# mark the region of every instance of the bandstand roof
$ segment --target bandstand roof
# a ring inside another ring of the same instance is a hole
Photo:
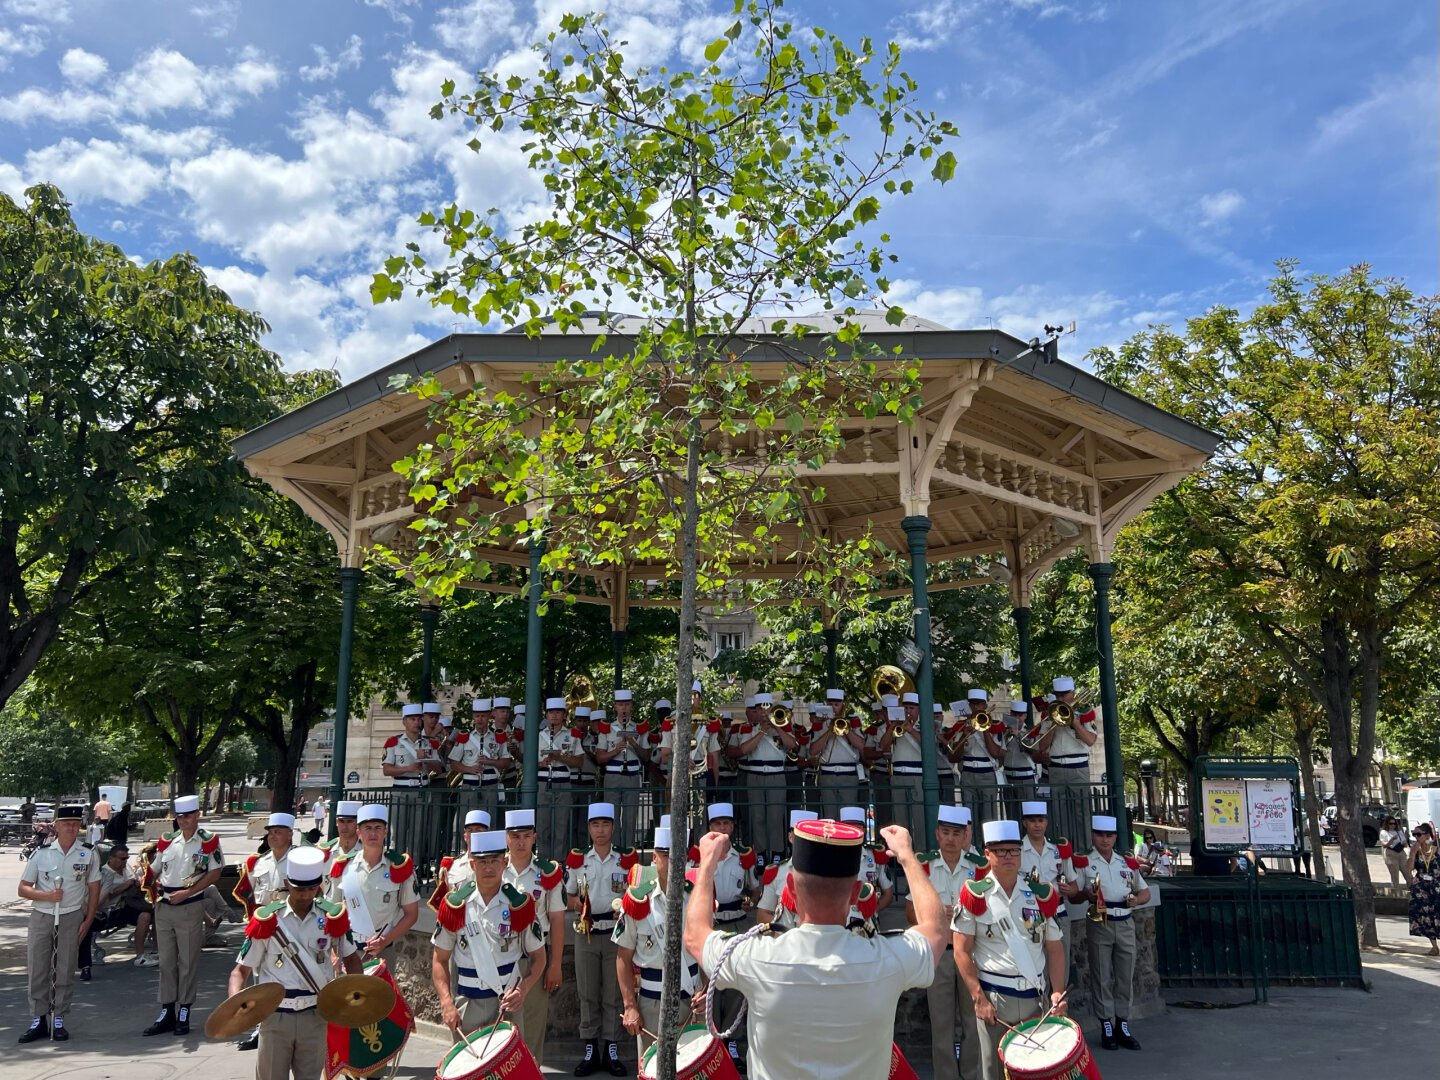
[[[1218,436],[1134,397],[1063,361],[1048,364],[1027,343],[997,330],[950,330],[914,317],[895,330],[876,317],[864,329],[881,351],[920,360],[925,405],[909,427],[889,418],[849,420],[845,448],[818,470],[800,473],[802,485],[824,485],[824,501],[811,500],[805,510],[812,530],[839,537],[873,528],[876,538],[898,552],[907,550],[901,520],[912,513],[930,516],[929,561],[1002,553],[1013,572],[1012,601],[1027,605],[1029,586],[1053,562],[1078,546],[1088,547],[1092,561],[1106,561],[1114,534],[1156,497],[1202,464],[1218,445]],[[394,375],[435,375],[450,392],[517,391],[538,367],[592,354],[593,333],[452,334],[237,438],[233,451],[251,472],[294,501],[333,536],[345,565],[360,565],[372,543],[402,548],[411,534],[403,526],[416,515],[405,481],[390,466],[432,436],[427,402],[390,386]],[[634,565],[597,573],[597,602],[623,606],[648,602],[631,587],[668,576],[661,567]],[[795,344],[757,334],[747,359],[759,379],[779,371]],[[773,536],[775,557],[753,568],[753,576],[786,576],[796,565],[786,557],[804,544],[799,528]],[[528,553],[520,547],[485,551],[494,564],[528,565]],[[624,350],[624,326],[611,326],[605,348]],[[514,587],[476,582],[475,587],[511,592]],[[988,578],[944,583],[948,587],[991,582]]]

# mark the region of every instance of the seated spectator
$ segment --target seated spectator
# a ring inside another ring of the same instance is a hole
[[[96,935],[116,930],[128,926],[136,929],[130,940],[138,961],[143,955],[143,944],[151,929],[153,913],[140,895],[138,879],[127,863],[129,853],[124,844],[110,847],[101,869],[100,891],[96,917],[89,934],[81,943],[79,961],[82,981],[90,981],[93,954],[92,947]],[[101,949],[99,959],[105,955]]]

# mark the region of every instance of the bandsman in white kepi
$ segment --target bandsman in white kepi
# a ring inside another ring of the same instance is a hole
[[[971,733],[963,742],[958,762],[960,773],[961,801],[969,805],[981,820],[995,816],[994,798],[996,779],[996,763],[1004,755],[997,738],[997,728],[1004,729],[1000,719],[990,712],[989,690],[975,686],[966,692],[967,716],[961,721]],[[980,730],[975,730],[976,720],[982,713],[990,717],[990,724]]]
[[[436,885],[426,904],[437,911],[447,892],[473,879],[472,866],[469,855],[471,836],[488,831],[491,825],[491,816],[487,810],[475,809],[466,812],[462,833],[461,851],[442,857],[437,868]]]
[[[905,826],[913,836],[924,836],[923,768],[919,724],[919,697],[915,692],[905,692],[898,708],[887,708],[887,722],[878,747],[881,757],[888,755],[890,759],[890,785],[892,801],[891,819],[895,823]]]
[[[422,706],[418,704],[406,704],[401,708],[402,733],[385,740],[382,756],[382,773],[391,779],[392,786],[398,789],[418,789],[428,782],[430,753],[428,741],[422,733]]]
[[[974,1023],[975,1015],[970,996],[960,981],[952,948],[947,948],[943,956],[938,957],[935,978],[927,989],[927,1005],[931,1023],[933,1068],[936,1080],[971,1079],[978,1069],[980,1056]],[[936,829],[937,849],[917,856],[947,913],[953,910],[963,885],[985,872],[986,862],[972,847],[972,814],[967,806],[941,806],[937,810]],[[907,923],[915,926],[916,916],[913,904],[906,902]]]
[[[1093,708],[1075,709],[1075,684],[1073,678],[1063,675],[1051,681],[1055,699],[1049,706],[1048,727],[1036,746],[1034,756],[1046,764],[1046,779],[1051,791],[1052,808],[1059,827],[1066,834],[1074,838],[1081,836],[1087,823],[1085,818],[1091,780],[1089,758],[1091,748],[1097,740],[1097,714]],[[1073,719],[1066,725],[1055,723],[1062,705],[1074,711]]]
[[[427,702],[422,705],[422,719],[421,736],[424,741],[422,747],[424,755],[423,762],[425,768],[423,779],[426,784],[437,782],[443,777],[447,767],[447,759],[449,750],[447,729],[441,724],[442,710],[440,703]]]
[[[499,741],[491,720],[493,709],[491,698],[477,698],[472,700],[472,729],[454,736],[448,754],[449,768],[452,774],[460,774],[460,786],[465,789],[479,789],[480,807],[493,816],[498,812],[503,771],[514,765],[504,742]]]
[[[1022,801],[1033,799],[1037,770],[1034,760],[1022,741],[1030,730],[1029,704],[1017,698],[1011,701],[1004,736],[1003,768],[1005,783],[1011,790],[1011,797]]]
[[[505,834],[481,832],[470,836],[469,860],[473,876],[446,896],[437,909],[437,926],[433,935],[432,981],[439,999],[443,1023],[457,1034],[467,1034],[497,1021],[502,1015],[519,1016],[524,999],[543,973],[546,947],[540,932],[534,898],[503,881],[506,858]],[[449,972],[452,953],[456,963],[456,987],[461,1000],[458,1009],[451,991]]]
[[[377,803],[361,806],[357,816],[361,848],[351,856],[332,859],[326,886],[329,899],[346,907],[352,932],[366,959],[379,956],[406,932],[418,918],[418,898],[415,885],[413,860],[409,854],[386,849],[389,815],[386,807]]]
[[[1075,877],[1071,862],[1073,853],[1069,840],[1064,837],[1058,845],[1046,839],[1049,819],[1047,802],[1030,800],[1021,803],[1022,848],[1021,861],[1021,874],[1027,881],[1041,883],[1058,888],[1064,897],[1064,882]],[[1063,909],[1056,920],[1062,932],[1062,950],[1066,963],[1066,987],[1068,979],[1070,929],[1068,917]]]
[[[858,802],[860,777],[863,771],[861,759],[865,741],[860,719],[851,717],[841,689],[831,688],[826,691],[827,704],[832,714],[830,720],[822,725],[810,746],[810,755],[817,768],[817,781],[820,791],[824,816],[835,819],[840,807]]]
[[[282,812],[269,814],[265,834],[266,852],[248,855],[241,865],[240,873],[232,895],[242,905],[246,919],[253,918],[258,910],[281,898],[285,889],[288,857],[292,850],[295,816]],[[238,1049],[245,1051],[257,1049],[261,1029],[257,1028],[239,1042]],[[322,852],[322,857],[328,857],[328,853]]]
[[[218,835],[199,828],[200,810],[198,796],[188,795],[175,798],[174,807],[178,830],[162,837],[142,880],[142,888],[155,907],[155,925],[159,958],[159,999],[163,1008],[155,1021],[142,1032],[147,1037],[171,1031],[178,1035],[188,1034],[205,931],[203,898],[207,888],[219,880],[224,862]]]
[[[32,1021],[18,1040],[22,1045],[45,1037],[61,1042],[69,1038],[64,1016],[71,1001],[80,940],[88,935],[98,907],[101,872],[100,861],[91,847],[79,840],[84,810],[79,806],[62,806],[55,815],[56,838],[33,852],[22,873],[17,895],[31,903],[27,935],[27,969]]]
[[[639,863],[635,850],[619,851],[612,846],[615,812],[613,804],[598,801],[589,805],[587,815],[591,846],[588,851],[572,850],[568,856],[566,888],[570,911],[577,913],[574,962],[581,1007],[579,1034],[586,1043],[584,1054],[573,1074],[584,1077],[604,1065],[614,1077],[629,1074],[619,1054],[620,993],[616,974],[616,947],[612,935],[615,923],[615,905],[626,888],[629,870]]]
[[[641,742],[641,737],[633,717],[633,692],[624,688],[614,691],[614,720],[603,719],[595,724],[595,760],[603,772],[602,789],[606,800],[614,804],[620,816],[618,824],[619,838],[624,843],[634,843],[637,826],[636,812],[639,805],[638,793],[642,788],[644,763],[647,753]]]
[[[667,826],[655,829],[653,845],[655,876],[628,887],[621,900],[621,910],[612,936],[617,950],[617,977],[623,1003],[622,1025],[629,1034],[640,1037],[642,1051],[652,1043],[651,1033],[659,1033],[661,1024],[661,1003],[667,909],[665,893],[669,875],[671,832]],[[693,999],[698,985],[698,964],[686,953],[682,956],[681,993],[687,1002]],[[681,1017],[683,1026],[685,1013],[682,1008]]]
[[[520,1032],[537,1065],[543,1066],[550,994],[560,989],[562,981],[562,952],[565,939],[564,916],[566,905],[564,894],[564,868],[559,861],[536,857],[535,811],[531,809],[506,810],[504,823],[507,848],[507,862],[502,876],[506,884],[530,895],[536,906],[538,929],[547,948],[543,978],[532,986],[525,996],[520,1021]],[[528,975],[534,966],[528,956],[520,961],[523,972]]]
[[[852,929],[863,929],[867,932],[874,932],[876,917],[893,903],[895,890],[893,878],[889,867],[890,859],[884,843],[864,845],[858,879],[869,889],[862,889],[862,899],[852,911]],[[866,808],[862,806],[845,806],[840,808],[838,820],[867,830],[868,818]]]
[[[571,791],[574,779],[578,777],[583,757],[581,742],[565,724],[567,705],[565,697],[550,697],[545,700],[545,722],[538,731],[538,796],[539,804],[537,849],[543,856],[552,857],[567,852],[570,846]],[[515,748],[518,752],[521,748],[518,740]]]
[[[1136,950],[1133,908],[1147,904],[1151,895],[1136,858],[1115,853],[1117,822],[1114,816],[1096,815],[1092,819],[1092,849],[1087,856],[1072,858],[1078,877],[1073,897],[1089,903],[1086,937],[1092,1008],[1101,1021],[1102,1048],[1113,1050],[1118,1046],[1139,1051],[1140,1045],[1127,1025],[1132,999]]]
[[[321,842],[318,846],[327,853],[327,859],[339,856],[347,857],[360,849],[357,816],[362,804],[354,800],[340,800],[335,805],[336,837]]]
[[[956,965],[973,1006],[980,1045],[980,1076],[987,1080],[1005,1080],[997,1049],[1005,1029],[1050,1009],[1058,1016],[1065,1015],[1064,968],[1060,931],[1056,921],[1062,901],[1056,889],[1040,883],[1029,884],[1020,875],[1021,835],[1016,821],[986,822],[982,828],[989,872],[982,878],[964,883],[951,921]]]
[[[286,898],[261,906],[246,926],[246,936],[229,979],[228,993],[239,993],[253,976],[261,983],[279,983],[286,991],[278,1009],[261,1023],[256,1080],[320,1080],[326,1061],[326,1023],[317,1011],[317,992],[334,978],[333,956],[339,959],[347,973],[361,973],[361,959],[351,936],[344,907],[318,898],[325,874],[325,854],[317,846],[292,850],[286,862]]]

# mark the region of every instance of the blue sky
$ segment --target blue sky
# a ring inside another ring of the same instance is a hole
[[[894,236],[904,306],[953,327],[996,325],[1028,338],[1046,321],[1079,323],[1063,354],[1075,361],[1092,345],[1117,343],[1152,322],[1177,322],[1219,302],[1248,308],[1279,257],[1328,273],[1362,260],[1426,293],[1437,291],[1440,110],[1436,5],[1402,0],[957,0],[791,1],[789,17],[842,34],[899,40],[930,105],[960,126],[956,181],[903,202],[881,220]],[[647,60],[691,56],[726,23],[729,4],[687,0],[421,2],[417,0],[0,0],[0,189],[18,198],[26,184],[48,178],[70,196],[82,227],[146,258],[191,248],[237,301],[260,310],[275,328],[268,342],[293,368],[336,365],[350,378],[458,327],[453,318],[415,302],[371,308],[369,276],[412,235],[415,213],[458,196],[465,206],[520,209],[535,190],[513,145],[479,157],[462,146],[468,135],[427,117],[443,79],[510,63],[563,11],[603,5]]]

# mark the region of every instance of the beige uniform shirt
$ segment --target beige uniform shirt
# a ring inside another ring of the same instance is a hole
[[[1105,860],[1093,849],[1088,853],[1089,865],[1078,872],[1077,879],[1083,890],[1097,887],[1103,894],[1111,920],[1129,918],[1130,912],[1125,906],[1126,896],[1137,894],[1148,887],[1140,871],[1129,867],[1123,855],[1114,851],[1110,860]]]
[[[157,882],[162,892],[183,888],[192,884],[211,870],[223,867],[224,863],[222,851],[219,846],[209,856],[202,852],[202,834],[198,831],[187,841],[177,832],[165,851],[158,853],[152,864]]]
[[[975,916],[962,904],[957,904],[952,915],[951,931],[975,938],[974,956],[982,988],[988,991],[1003,993],[1025,993],[1043,990],[1024,975],[1011,950],[1016,941],[1029,952],[1034,970],[1043,976],[1046,970],[1044,942],[1062,940],[1062,932],[1056,921],[1043,915],[1033,891],[1023,878],[1017,878],[1014,893],[1007,895],[997,879],[986,894],[993,894],[986,912]],[[1000,912],[1007,911],[1016,934],[1006,934],[999,924]]]
[[[955,867],[951,868],[937,851],[926,864],[931,884],[939,895],[942,905],[948,910],[954,910],[960,890],[966,881],[973,880],[979,865],[966,856],[978,857],[972,848],[957,860]]]
[[[564,895],[563,876],[560,882],[548,889],[543,888],[540,871],[534,858],[523,867],[517,869],[507,860],[503,875],[503,882],[531,895],[536,905],[537,920],[542,938],[548,946],[551,928],[550,917],[553,913],[566,911],[566,903]]]
[[[358,937],[364,935],[364,916],[357,916],[354,908],[362,902],[374,932],[383,934],[402,918],[402,908],[418,901],[413,871],[403,882],[397,884],[391,880],[391,863],[383,853],[375,867],[367,866],[363,850],[347,861],[342,874],[329,897],[332,901],[344,903],[351,913],[352,928]],[[335,883],[337,879],[327,878],[327,882]]]
[[[451,931],[438,924],[432,936],[432,945],[455,955],[457,988],[461,996],[474,999],[494,997],[520,982],[522,974],[517,964],[521,957],[539,951],[545,944],[536,918],[522,932],[515,932],[511,923],[511,906],[502,889],[498,889],[489,901],[484,900],[477,887],[468,897],[465,907],[465,925],[458,931]]]
[[[288,849],[286,855],[277,858],[273,852],[266,852],[257,859],[254,869],[250,871],[253,902],[257,908],[278,900],[285,888],[288,869]]]
[[[112,897],[108,895],[123,884],[135,881],[135,875],[128,866],[116,873],[107,863],[100,866],[100,903],[97,915],[106,913],[124,905],[125,893],[120,893]]]
[[[412,740],[408,733],[403,732],[391,740],[387,740],[382,757],[382,764],[403,767],[428,760],[430,749],[428,741],[422,734]],[[423,774],[418,772],[394,776],[390,778],[394,787],[419,787],[424,783]]]
[[[773,913],[772,925],[778,928],[792,928],[798,924],[797,914],[781,902],[785,886],[792,871],[791,859],[786,859],[777,868],[769,883],[765,885],[757,908]]]
[[[612,937],[616,946],[633,951],[632,964],[639,972],[639,995],[658,1001],[662,993],[667,904],[663,889],[657,886],[650,890],[648,913],[641,919],[637,920],[622,916],[617,921]],[[692,994],[698,980],[698,966],[692,957],[682,949],[682,955],[686,970],[682,974],[682,993]],[[681,924],[683,929],[683,910]]]
[[[313,903],[308,915],[301,918],[288,903],[276,916],[279,926],[276,934],[263,938],[246,937],[235,962],[252,970],[258,982],[277,983],[286,988],[286,996],[279,1008],[296,1012],[316,1005],[316,996],[297,964],[302,963],[317,987],[324,988],[335,976],[330,954],[332,949],[343,959],[355,953],[358,948],[348,935],[337,938],[325,933],[325,912]],[[294,948],[293,954],[285,948],[281,941],[282,932]]]
[[[22,872],[21,881],[45,891],[61,887],[64,893],[58,905],[59,915],[85,910],[88,904],[89,883],[101,881],[101,865],[93,849],[78,839],[67,852],[61,850],[57,839],[37,849],[27,862]],[[49,914],[56,912],[56,903],[48,901],[42,902],[36,901],[33,909]]]
[[[1090,748],[1076,736],[1070,726],[1057,727],[1049,748],[1050,762],[1051,766],[1068,767],[1085,767],[1089,761]],[[1074,724],[1085,723],[1087,731],[1093,731],[1096,714],[1092,709],[1075,717]]]
[[[569,728],[562,726],[553,730],[547,724],[538,731],[538,780],[556,783],[568,783],[578,778],[578,770],[571,770],[568,765],[558,761],[548,765],[542,762],[547,755],[562,755],[568,757],[583,754],[581,741],[573,735]]]
[[[502,759],[508,756],[497,741],[494,732],[488,730],[482,733],[474,731],[458,735],[448,755],[449,761],[469,767],[480,764],[480,758]],[[486,764],[478,774],[465,774],[462,783],[466,786],[487,785],[497,783],[501,773],[497,766]]]
[[[619,856],[614,848],[603,859],[593,848],[586,852],[583,865],[579,869],[567,871],[565,885],[567,896],[578,896],[581,879],[586,882],[594,930],[608,933],[613,929],[615,918],[611,903],[623,893],[627,885],[627,872],[621,868]]]
[[[1058,881],[1061,868],[1061,862],[1057,846],[1046,840],[1038,852],[1028,837],[1021,842],[1021,876],[1027,879],[1033,878],[1043,883],[1054,885]]]

